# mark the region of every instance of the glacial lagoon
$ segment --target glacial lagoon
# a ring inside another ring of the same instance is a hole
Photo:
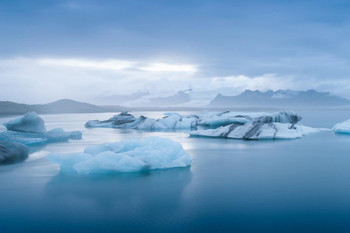
[[[155,132],[129,129],[95,128],[85,128],[84,124],[89,120],[110,118],[114,113],[101,113],[97,114],[72,114],[40,115],[45,120],[47,129],[63,128],[69,131],[82,130],[84,139],[30,147],[31,153],[25,162],[6,166],[0,166],[0,232],[175,232],[224,232],[228,231],[247,232],[350,232],[350,135],[340,135],[330,131],[323,131],[292,140],[243,140],[212,138],[189,137],[187,130]],[[61,174],[59,166],[49,161],[46,156],[53,152],[58,153],[75,153],[83,151],[86,146],[135,138],[145,138],[151,136],[166,137],[180,143],[193,159],[191,167],[132,173],[96,175],[90,176],[74,176]],[[335,124],[350,118],[350,111],[297,111],[303,117],[302,124],[318,128],[332,128]],[[132,112],[136,116],[161,117],[164,112]],[[0,117],[1,131],[6,129],[1,125],[14,117]]]

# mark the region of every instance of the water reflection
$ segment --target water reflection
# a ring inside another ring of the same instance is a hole
[[[181,209],[184,189],[191,183],[192,173],[190,168],[175,168],[177,169],[160,170],[143,173],[135,173],[87,177],[77,176],[73,177],[60,174],[54,177],[46,184],[45,189],[45,210],[51,210],[47,213],[50,218],[50,224],[42,226],[45,229],[50,229],[55,226],[54,230],[60,229],[66,232],[77,232],[70,227],[76,227],[80,232],[83,228],[85,232],[168,232],[174,223],[185,217],[181,213]],[[60,217],[60,220],[54,219],[56,215]]]
[[[88,176],[69,176],[60,174],[52,178],[46,185],[45,189],[47,197],[56,201],[69,197],[73,198],[86,199],[103,208],[116,208],[120,211],[129,209],[131,205],[137,203],[139,211],[149,211],[151,207],[154,211],[157,206],[161,207],[174,208],[179,204],[184,187],[189,184],[192,178],[191,170],[188,166],[187,168],[179,168],[162,170],[158,170],[140,173],[131,173]]]

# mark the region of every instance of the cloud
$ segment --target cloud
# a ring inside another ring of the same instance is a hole
[[[192,73],[197,72],[197,67],[193,65],[181,64],[175,64],[157,63],[152,63],[146,66],[140,67],[138,69],[145,71],[156,72],[190,72]]]
[[[50,58],[47,58],[43,59],[37,59],[37,63],[42,64],[40,65],[61,66],[80,68],[95,69],[116,70],[121,70],[134,67],[134,66],[136,62],[125,60],[108,59],[106,60],[98,60],[76,59],[60,59]]]
[[[28,103],[44,103],[63,98],[70,98],[82,101],[93,101],[95,97],[113,95],[127,95],[142,90],[146,90],[155,95],[170,95],[180,90],[188,89],[191,85],[195,97],[204,101],[208,101],[219,93],[226,95],[236,95],[246,89],[266,91],[282,89],[305,90],[312,88],[321,91],[327,91],[349,97],[350,85],[350,79],[338,79],[336,84],[332,78],[328,79],[307,78],[296,75],[283,75],[270,73],[253,76],[241,75],[219,76],[201,76],[202,72],[197,65],[189,64],[158,62],[139,61],[118,59],[96,59],[74,58],[32,58],[18,57],[9,59],[0,59],[0,85],[3,89],[0,93],[0,99]]]
[[[264,74],[260,76],[255,76],[251,77],[243,75],[234,76],[218,77],[213,77],[211,80],[210,86],[215,89],[218,89],[228,87],[231,89],[234,89],[239,92],[246,89],[255,90],[262,90],[260,91],[271,90],[300,88],[296,82],[295,78],[291,76],[280,76],[276,74]]]
[[[46,65],[56,67],[62,66],[67,67],[81,68],[90,69],[113,70],[118,71],[128,69],[133,69],[150,72],[186,72],[193,73],[197,72],[197,66],[190,64],[182,64],[160,63],[148,63],[136,61],[125,60],[109,59],[93,60],[89,59],[71,58],[66,59],[56,58],[43,58],[39,59],[34,59],[33,61],[41,65]]]
[[[162,62],[161,71],[150,70],[139,68],[142,67],[155,67],[146,61],[136,61],[117,59],[99,59],[65,58],[32,58],[18,57],[9,59],[0,59],[0,84],[3,90],[0,94],[0,99],[20,102],[39,103],[43,103],[63,98],[71,98],[79,100],[89,100],[96,96],[111,94],[129,94],[139,90],[148,90],[152,92],[156,92],[171,93],[179,89],[187,88],[188,84],[185,80],[190,79],[194,75],[194,70],[189,68],[195,65],[188,64],[166,63]]]

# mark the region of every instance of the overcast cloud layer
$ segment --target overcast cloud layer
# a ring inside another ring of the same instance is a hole
[[[165,95],[190,87],[201,92],[235,95],[245,89],[273,90],[284,89],[304,90],[312,88],[322,91],[327,91],[350,98],[350,45],[348,41],[350,34],[350,3],[346,1],[206,1],[103,1],[88,1],[2,0],[0,4],[0,83],[1,89],[0,100],[7,100],[30,103],[44,103],[63,98],[91,101],[97,96],[123,95],[146,90],[154,94]]]

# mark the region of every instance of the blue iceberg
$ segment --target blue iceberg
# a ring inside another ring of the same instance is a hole
[[[69,139],[78,140],[82,138],[82,133],[79,131],[66,132],[62,129],[58,128],[47,131],[45,125],[44,120],[34,112],[29,112],[23,116],[7,122],[3,124],[8,130],[0,133],[0,141],[5,141],[16,142],[31,146],[31,145],[35,145],[56,142],[68,141]]]
[[[12,120],[8,122],[4,123],[4,125],[7,129],[7,130],[23,132],[39,133],[43,133],[46,132],[46,129],[44,121],[42,118],[40,118],[36,112],[28,112],[23,116]]]
[[[350,119],[348,120],[347,120],[343,122],[337,123],[332,129],[335,133],[340,134],[350,134]]]
[[[60,164],[61,172],[71,174],[88,174],[111,173],[136,172],[158,169],[164,169],[190,166],[192,161],[191,157],[183,148],[181,144],[170,139],[157,137],[150,137],[145,139],[135,139],[90,146],[85,148],[84,152],[80,153],[64,154],[49,154],[48,159],[53,162]]]

